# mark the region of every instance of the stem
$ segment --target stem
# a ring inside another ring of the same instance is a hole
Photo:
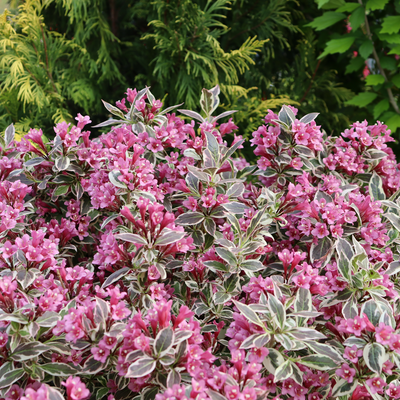
[[[54,92],[58,94],[58,91],[55,85],[49,66],[48,58],[47,45],[42,24],[40,24],[40,27],[42,35],[44,46],[46,61],[46,65],[47,73],[53,86]]]
[[[322,60],[318,60],[318,62],[314,71],[313,75],[312,75],[310,83],[306,91],[302,97],[300,101],[300,104],[304,101],[313,84],[315,76],[320,65],[321,61]]]
[[[368,38],[371,40],[373,47],[373,56],[377,64],[379,70],[381,74],[384,78],[386,83],[387,81],[388,83],[388,79],[382,67],[372,39],[372,33],[371,33],[366,13],[365,14],[365,26]],[[400,114],[400,111],[396,101],[393,95],[391,88],[387,88],[387,92],[388,94],[389,100],[396,113]],[[358,1],[361,5],[362,6],[363,5],[362,0],[358,0]]]

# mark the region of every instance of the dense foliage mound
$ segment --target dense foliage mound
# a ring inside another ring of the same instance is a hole
[[[256,166],[234,156],[244,143],[237,135],[229,147],[223,138],[237,129],[228,112],[212,117],[219,102],[219,87],[202,91],[201,106],[204,114],[179,109],[185,120],[165,108],[147,89],[126,91],[127,97],[114,105],[103,103],[115,117],[99,125],[112,126],[108,133],[92,140],[86,126],[92,121],[78,113],[76,126],[64,122],[56,125],[54,141],[44,144],[41,131],[33,129],[19,142],[14,140],[13,125],[6,130],[0,149],[0,290],[0,397],[9,400],[34,400],[135,399],[224,400],[292,399],[299,400],[400,398],[400,331],[398,274],[400,270],[398,258],[400,172],[388,143],[393,140],[385,124],[355,123],[337,138],[328,137],[315,122],[318,113],[297,118],[295,108],[284,106],[277,116],[271,110],[251,140],[258,158]]]

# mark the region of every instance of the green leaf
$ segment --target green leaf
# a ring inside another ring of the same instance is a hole
[[[387,269],[386,268],[385,274],[390,275],[388,276],[396,274],[400,272],[400,262],[398,261],[393,261],[393,263],[392,261]]]
[[[115,238],[121,240],[131,243],[137,244],[146,245],[148,244],[146,240],[139,235],[130,233],[121,233],[115,235]]]
[[[336,384],[333,389],[332,394],[332,398],[348,398],[347,396],[353,393],[358,384],[358,383],[357,379],[354,379],[352,383],[348,383],[345,379],[340,379]]]
[[[42,364],[41,363],[40,368],[50,375],[55,376],[68,376],[76,374],[78,370],[76,368],[64,363],[49,363],[47,364]]]
[[[162,354],[166,354],[166,353],[172,346],[174,342],[174,332],[171,327],[167,327],[163,329],[158,333],[154,343],[154,347],[155,351],[158,355]]]
[[[261,327],[265,330],[265,328],[264,324],[260,319],[258,316],[249,306],[239,302],[235,301],[233,301],[235,305],[243,316],[244,316],[251,322]]]
[[[365,64],[364,60],[360,57],[355,57],[353,58],[352,58],[346,68],[345,73],[346,74],[348,74],[357,71],[362,68]]]
[[[395,132],[400,126],[400,115],[396,114],[393,115],[393,116],[388,119],[389,120],[384,121],[385,123],[392,132]]]
[[[256,260],[246,260],[240,264],[240,268],[244,270],[251,271],[253,272],[258,271],[265,270],[266,268],[260,261]]]
[[[308,341],[310,342],[306,342],[306,345],[314,351],[320,355],[328,357],[336,363],[342,363],[343,359],[340,353],[330,345],[328,345],[312,341]]]
[[[383,19],[382,26],[380,33],[388,33],[390,34],[399,32],[400,28],[400,16],[388,16]]]
[[[227,211],[234,214],[243,214],[248,208],[249,207],[243,204],[244,203],[235,202],[231,202],[229,203],[223,204],[222,207]]]
[[[232,295],[227,293],[221,292],[216,292],[213,297],[215,305],[216,304],[223,304],[230,300],[232,297]]]
[[[24,361],[29,360],[36,357],[46,351],[50,349],[48,346],[39,342],[35,341],[36,342],[31,342],[20,344],[10,356],[13,360],[18,361]]]
[[[117,187],[122,188],[126,188],[126,185],[118,179],[120,175],[121,176],[122,175],[120,171],[116,170],[113,170],[109,172],[109,179],[112,184]]]
[[[371,40],[365,40],[362,44],[359,49],[359,53],[361,57],[365,60],[372,54],[373,50],[373,44]],[[364,63],[363,61],[362,64],[361,63],[360,67],[365,64]]]
[[[378,10],[384,9],[389,0],[368,0],[366,4],[366,9],[369,10]]]
[[[200,223],[204,220],[204,216],[202,213],[198,212],[186,212],[182,214],[178,216],[178,217],[175,221],[176,224],[181,225],[196,225]]]
[[[327,236],[319,240],[316,246],[313,242],[310,252],[311,260],[313,262],[322,261],[323,263],[326,262],[333,245],[332,241]]]
[[[400,88],[400,74],[398,74],[394,76],[390,79],[393,84],[398,88]]]
[[[295,301],[294,306],[294,308],[295,312],[304,311],[312,311],[312,298],[311,294],[309,290],[304,288],[299,288],[297,292]]]
[[[384,200],[387,198],[383,189],[383,185],[381,177],[374,171],[370,181],[369,184],[369,193],[371,196],[375,201],[380,200]]]
[[[69,166],[70,165],[70,161],[69,157],[63,156],[59,157],[55,160],[55,168],[60,171],[66,170]]]
[[[386,213],[384,216],[389,220],[396,230],[400,231],[400,217],[397,215],[393,213]]]
[[[344,104],[348,105],[354,105],[360,107],[360,108],[365,107],[373,101],[374,101],[377,96],[377,94],[372,92],[362,92],[364,93],[360,93]]]
[[[374,119],[378,119],[381,114],[389,109],[389,102],[387,99],[383,99],[377,104],[375,106],[373,110],[373,115]],[[400,73],[399,76],[400,78]],[[400,82],[399,83],[400,85]]]
[[[371,85],[373,86],[383,84],[385,81],[384,77],[382,75],[376,74],[374,75],[368,75],[366,78],[366,85]]]
[[[101,286],[103,289],[116,282],[126,275],[130,272],[130,268],[129,267],[125,267],[121,269],[114,272],[109,276],[107,278]]]
[[[342,13],[329,11],[325,13],[321,16],[316,18],[310,23],[304,26],[312,27],[317,31],[319,31],[325,29],[330,26],[346,18],[346,15]]]
[[[57,187],[54,192],[53,195],[57,197],[63,195],[67,193],[69,189],[69,185],[61,185]]]
[[[355,42],[355,37],[349,36],[345,37],[344,37],[337,39],[330,40],[327,44],[325,49],[323,53],[317,58],[320,59],[324,57],[329,54],[342,53],[343,53],[350,49],[351,45]]]
[[[386,54],[390,55],[394,54],[399,55],[400,53],[400,45],[394,47]]]
[[[268,299],[268,305],[271,312],[274,317],[276,317],[278,323],[281,328],[283,329],[286,319],[286,311],[283,305],[276,297],[271,294],[269,294]]]
[[[381,375],[382,367],[384,362],[385,350],[381,344],[377,343],[370,343],[365,346],[363,353],[363,357],[366,364],[370,370],[375,372]]]
[[[5,374],[0,377],[0,388],[6,388],[10,386],[15,382],[19,380],[24,376],[25,372],[22,368],[18,368],[5,373]]]
[[[365,21],[365,12],[364,7],[359,7],[350,15],[349,20],[349,22],[351,26],[353,31],[356,31]]]
[[[227,249],[221,247],[217,247],[219,248],[216,248],[216,252],[218,255],[220,257],[229,264],[235,266],[236,266],[238,261],[237,260],[236,256],[230,251]]]
[[[301,359],[297,360],[296,361],[313,369],[319,370],[323,371],[332,369],[337,368],[337,364],[329,357],[324,355],[310,355],[308,356],[302,357]]]
[[[51,327],[55,326],[60,318],[61,318],[59,314],[55,312],[51,311],[46,311],[43,315],[38,318],[37,318],[36,322],[39,326],[44,327]]]
[[[149,357],[144,357],[139,359],[130,365],[127,373],[125,376],[128,378],[137,378],[142,377],[149,374],[154,370],[156,366],[156,362],[153,358]]]
[[[100,387],[102,388],[98,388],[96,394],[96,400],[100,400],[108,394],[109,390],[109,388],[107,387]]]
[[[175,243],[182,239],[186,234],[185,232],[179,232],[167,229],[164,229],[162,235],[155,241],[154,245],[157,246],[164,246],[169,245],[173,243]]]
[[[274,382],[278,382],[290,378],[293,372],[292,363],[290,360],[287,360],[276,369],[275,374]]]
[[[358,3],[347,3],[345,4],[336,10],[338,12],[352,12],[359,7],[360,7],[360,4]]]
[[[288,333],[296,339],[302,341],[312,341],[322,339],[326,339],[326,336],[323,334],[314,329],[310,328],[301,327],[297,327]]]

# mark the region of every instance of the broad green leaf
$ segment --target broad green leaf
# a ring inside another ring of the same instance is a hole
[[[315,369],[323,371],[333,369],[338,367],[337,363],[334,362],[331,358],[331,357],[323,355],[310,355],[308,356],[303,357],[300,359],[296,361],[300,363],[313,369]]]
[[[271,374],[275,374],[275,372],[278,367],[284,363],[284,358],[281,353],[277,350],[272,348],[268,348],[269,352],[268,356],[264,361],[264,365]]]
[[[196,225],[203,221],[204,220],[204,216],[202,213],[198,212],[186,212],[182,214],[178,216],[178,217],[175,221],[176,224],[181,225]]]
[[[251,271],[253,272],[258,271],[265,270],[266,268],[260,261],[256,260],[246,260],[240,264],[240,268],[244,270]]]
[[[221,247],[217,247],[216,250],[216,252],[218,255],[220,257],[229,264],[233,266],[236,266],[237,264],[237,259],[235,255],[230,251],[227,249]]]
[[[332,398],[348,398],[348,395],[352,394],[357,386],[359,384],[358,383],[357,379],[354,379],[352,383],[348,383],[345,379],[340,379],[336,384],[333,389],[332,392]]]
[[[275,317],[281,329],[282,328],[283,329],[286,319],[286,311],[283,305],[276,297],[269,293],[268,298],[268,305],[273,317]]]
[[[330,345],[320,343],[313,341],[308,341],[310,342],[306,342],[306,345],[314,351],[319,354],[323,356],[329,357],[331,359],[336,363],[342,363],[343,359],[340,353]]]
[[[146,240],[140,236],[136,234],[128,233],[121,233],[115,235],[115,238],[121,240],[131,243],[138,244],[146,245],[148,244]]]
[[[126,185],[122,182],[119,180],[119,176],[121,176],[122,175],[120,171],[116,170],[113,170],[109,172],[109,179],[112,184],[117,187],[122,188],[126,188]]]
[[[397,215],[393,213],[387,213],[383,215],[391,222],[395,229],[396,228],[399,232],[400,230],[400,217]]]
[[[166,353],[172,346],[174,342],[174,332],[171,327],[167,327],[163,329],[158,333],[154,343],[154,348],[156,353],[160,355],[161,354],[166,354]]]
[[[348,36],[337,39],[333,39],[328,42],[327,43],[324,52],[317,58],[320,59],[324,57],[329,54],[342,53],[343,53],[350,49],[351,45],[355,42],[355,37],[351,36]]]
[[[395,76],[391,77],[391,81],[396,87],[400,88],[400,74],[396,74]],[[388,103],[388,100],[385,99],[387,103]],[[388,107],[384,110],[385,111]]]
[[[78,372],[77,368],[76,368],[64,363],[49,363],[47,364],[42,364],[41,363],[40,368],[50,375],[55,376],[68,376],[76,374]]]
[[[400,272],[400,262],[398,261],[392,261],[389,266],[384,273],[390,276],[396,274]]]
[[[373,44],[371,40],[367,39],[362,44],[359,49],[359,53],[361,57],[365,60],[372,54],[373,50]],[[364,65],[364,60],[360,66],[360,67]]]
[[[278,382],[284,380],[285,380],[291,377],[293,370],[292,366],[292,362],[289,360],[287,360],[277,368],[275,372],[274,382]]]
[[[7,388],[11,386],[14,382],[18,381],[24,376],[25,372],[22,368],[18,368],[7,372],[4,375],[0,376],[0,388]]]
[[[325,12],[322,16],[316,18],[310,23],[305,26],[311,27],[318,31],[325,29],[330,26],[346,18],[346,15],[342,13],[338,12],[328,11],[329,12]]]
[[[364,7],[359,7],[350,15],[349,20],[350,26],[352,27],[352,31],[356,31],[365,21],[365,12]]]
[[[366,364],[370,370],[379,374],[381,373],[383,364],[385,360],[385,349],[381,344],[377,343],[370,343],[365,346],[363,353],[363,357]]]
[[[121,269],[116,271],[109,276],[107,278],[104,282],[102,286],[103,289],[116,282],[126,275],[130,272],[130,268],[129,267],[125,267]]]
[[[384,121],[388,128],[392,130],[392,132],[395,132],[400,126],[400,115],[396,114],[393,115],[393,116],[388,119],[389,120]]]
[[[373,113],[373,115],[374,119],[378,119],[382,113],[388,110],[390,105],[389,106],[389,101],[386,99],[384,99],[382,100],[374,106]],[[399,86],[397,87],[400,87],[400,73],[399,76],[399,83],[398,81]],[[392,80],[393,84],[394,83],[393,81],[393,77]]]
[[[239,302],[235,301],[233,301],[235,305],[243,316],[244,316],[252,323],[261,327],[265,330],[265,326],[258,316],[249,306]]]
[[[127,373],[125,376],[128,378],[139,378],[149,374],[154,370],[156,366],[156,362],[153,358],[149,357],[145,357],[141,358],[136,361],[129,366]]]
[[[360,70],[365,65],[365,61],[360,57],[356,57],[352,58],[346,68],[345,73],[346,74],[347,74]]]
[[[312,341],[322,339],[326,339],[326,336],[323,334],[314,329],[310,328],[301,327],[297,327],[292,330],[288,333],[296,339],[302,341]]]
[[[338,12],[352,12],[359,7],[360,7],[360,4],[358,3],[347,3],[343,5],[336,10]]]
[[[63,195],[67,193],[70,187],[69,185],[59,185],[55,190],[53,194],[55,197]]]
[[[384,18],[381,26],[382,26],[380,33],[388,33],[390,34],[399,32],[400,28],[400,16],[388,16]]]
[[[373,101],[374,101],[377,96],[377,94],[372,92],[362,92],[364,93],[360,93],[352,98],[353,99],[349,100],[344,104],[348,105],[352,105],[360,107],[364,107],[371,103]]]
[[[379,10],[384,9],[389,0],[368,0],[366,4],[366,9],[369,10]]]
[[[154,244],[156,246],[164,246],[169,245],[173,243],[175,243],[182,239],[185,235],[187,233],[183,232],[180,232],[169,230],[164,229],[162,235],[158,238]]]
[[[366,79],[366,85],[370,85],[373,86],[383,84],[385,81],[384,77],[381,75],[378,74],[374,75],[368,75]]]
[[[370,181],[369,184],[369,193],[371,196],[375,201],[379,200],[383,200],[387,198],[383,189],[383,185],[381,177],[374,171]]]
[[[321,261],[323,264],[327,262],[330,253],[332,249],[333,245],[332,241],[327,236],[319,240],[316,246],[313,242],[310,252],[311,260],[312,262],[316,262]]]

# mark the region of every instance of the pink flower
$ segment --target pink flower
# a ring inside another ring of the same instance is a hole
[[[366,384],[368,385],[370,389],[372,394],[377,394],[375,393],[383,394],[384,387],[386,386],[386,382],[381,378],[379,377],[376,377],[366,380]]]
[[[131,311],[127,308],[123,302],[119,302],[118,304],[114,305],[111,306],[112,312],[112,319],[117,320],[121,320],[127,317],[131,314]]]
[[[354,345],[350,348],[351,347],[346,347],[344,353],[344,357],[351,361],[352,363],[356,363],[358,362],[358,358],[362,356],[363,352],[362,349],[358,349],[356,345]]]
[[[298,276],[293,277],[293,282],[297,285],[295,286],[301,287],[305,289],[310,289],[310,282],[312,279],[312,277],[310,276],[305,276],[303,272],[301,275],[296,275]]]
[[[65,382],[61,382],[62,385],[66,387],[67,397],[68,400],[82,400],[87,398],[91,395],[89,391],[79,377],[74,377],[70,376]]]
[[[327,228],[325,223],[321,223],[319,222],[317,223],[316,223],[315,227],[311,232],[312,235],[316,237],[321,239],[322,238],[329,235],[329,232]]]
[[[265,357],[267,357],[269,353],[269,351],[267,348],[263,347],[261,348],[252,348],[249,352],[249,362],[254,363],[261,363],[264,361]]]
[[[183,201],[183,203],[182,204],[188,209],[192,211],[196,211],[197,209],[197,201],[194,197],[190,196],[187,200]]]
[[[101,362],[101,363],[105,363],[111,351],[100,342],[98,347],[94,347],[91,349],[91,353],[93,354],[94,359]]]
[[[377,328],[376,326],[376,332],[375,337],[377,342],[382,344],[384,345],[388,345],[392,342],[394,337],[393,333],[394,331],[392,327],[388,326],[381,322]]]
[[[391,383],[390,382],[389,387],[386,391],[386,394],[390,396],[391,398],[396,399],[400,399],[400,386],[395,386],[395,384]]]
[[[357,336],[361,336],[361,331],[366,328],[366,324],[363,318],[357,316],[353,319],[348,319],[347,322],[347,332],[352,333],[353,333]]]
[[[352,368],[347,364],[346,363],[342,365],[341,368],[336,370],[336,375],[344,379],[349,383],[353,383],[353,379],[356,373],[356,370]]]

